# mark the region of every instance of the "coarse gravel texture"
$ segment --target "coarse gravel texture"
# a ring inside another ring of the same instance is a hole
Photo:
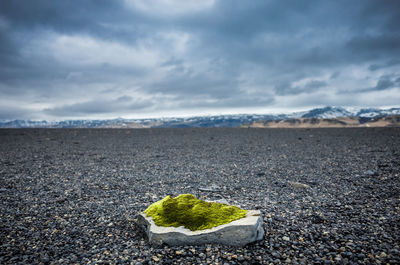
[[[0,264],[254,264],[334,264],[400,264],[400,128],[320,129],[189,129],[0,129]],[[148,244],[144,234],[135,223],[135,216],[152,203],[168,195],[176,195],[189,192],[203,199],[212,200],[223,199],[247,209],[259,209],[264,214],[264,239],[241,248],[215,245],[156,248]]]

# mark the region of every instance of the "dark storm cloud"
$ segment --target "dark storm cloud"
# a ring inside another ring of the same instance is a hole
[[[375,90],[382,90],[390,88],[394,86],[395,85],[390,79],[386,79],[386,78],[384,79],[380,79],[377,84],[375,88]]]
[[[389,67],[399,65],[400,63],[400,59],[392,59],[382,64],[373,64],[369,66],[369,70],[374,71],[380,69]]]
[[[383,75],[376,81],[376,85],[372,86],[373,87],[362,88],[357,90],[349,91],[341,91],[344,93],[364,93],[369,92],[389,90],[395,88],[400,88],[400,77],[397,78],[393,75]]]
[[[21,30],[28,29],[39,29],[44,28],[62,32],[73,33],[81,31],[88,31],[94,34],[105,35],[106,38],[109,31],[106,30],[105,23],[114,23],[123,22],[128,16],[132,19],[131,14],[125,11],[119,0],[112,1],[106,0],[93,0],[81,1],[77,0],[63,1],[41,0],[34,1],[16,0],[11,1],[1,1],[0,6],[0,14],[7,18],[14,28]]]
[[[169,109],[178,112],[198,108],[214,110],[258,107],[262,109],[281,106],[304,107],[303,103],[297,104],[292,96],[300,97],[297,102],[306,102],[311,107],[325,103],[318,101],[320,92],[336,96],[328,102],[337,105],[352,105],[347,92],[365,94],[399,88],[398,75],[400,68],[400,1],[390,0],[317,1],[311,0],[271,1],[259,0],[248,1],[236,0],[175,1],[153,0],[114,0],[64,1],[42,0],[30,1],[0,1],[0,104],[19,102],[38,116],[49,117],[89,117],[94,114],[127,115],[138,112],[159,113]],[[27,116],[24,110],[10,108],[11,112],[1,108],[2,118]],[[375,105],[390,104],[381,99]]]
[[[378,81],[375,87],[366,90],[379,91],[389,89],[390,89],[396,86],[400,87],[400,85],[399,78],[398,78],[395,80],[388,76],[382,76]]]
[[[380,34],[377,36],[358,36],[354,38],[348,42],[348,47],[355,53],[356,53],[364,59],[372,59],[391,58],[388,56],[393,56],[400,57],[400,35],[394,35],[390,34]]]

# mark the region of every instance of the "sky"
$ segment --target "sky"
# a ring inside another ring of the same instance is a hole
[[[322,106],[373,107],[387,108],[400,106],[400,0],[286,0],[97,0],[73,0],[65,1],[43,0],[2,0],[0,4],[0,119],[45,119],[49,120],[165,117],[249,113],[281,113],[304,110]]]

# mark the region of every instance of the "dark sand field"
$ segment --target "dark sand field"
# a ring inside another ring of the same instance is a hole
[[[115,129],[0,129],[0,264],[121,264],[277,264],[281,263],[304,264],[399,264],[400,258],[400,128],[365,128],[361,129]],[[203,199],[215,199],[224,198],[233,204],[252,209],[260,209],[264,216],[265,235],[262,241],[239,248],[216,245],[156,248],[148,244],[144,235],[135,224],[135,215],[153,202],[169,194],[176,195],[189,192]],[[198,189],[212,186],[216,187],[218,192],[205,192]],[[299,187],[292,182],[299,182],[310,187]]]

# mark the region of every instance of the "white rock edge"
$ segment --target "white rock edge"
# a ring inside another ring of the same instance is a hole
[[[263,223],[263,219],[259,210],[248,210],[246,217],[213,228],[195,231],[187,229],[182,226],[178,227],[169,227],[157,226],[153,221],[152,217],[148,217],[145,213],[140,213],[138,216],[138,223],[145,231],[151,244],[158,245],[166,244],[172,246],[181,245],[193,245],[214,244],[218,244],[234,246],[243,246],[249,243],[260,240],[264,237]]]

